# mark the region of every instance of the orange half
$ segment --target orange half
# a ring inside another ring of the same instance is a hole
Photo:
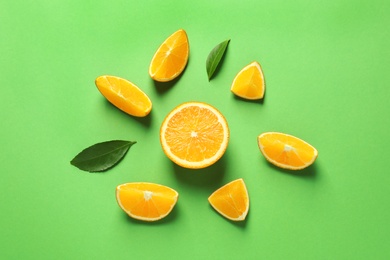
[[[167,157],[177,164],[183,167],[197,169],[206,167],[212,165],[222,157],[226,150],[229,139],[229,130],[227,122],[223,115],[215,108],[205,103],[197,102],[188,102],[180,105],[173,109],[167,116],[163,122],[160,131],[160,139],[163,150]]]
[[[282,133],[274,132],[266,132],[258,136],[258,143],[260,151],[269,162],[279,167],[292,170],[298,170],[303,169],[313,164],[317,157],[318,153],[316,149],[312,146],[306,142],[294,136]]]
[[[262,99],[264,96],[265,88],[265,84],[263,72],[259,63],[255,61],[244,67],[239,73],[238,73],[234,79],[231,87],[231,91],[236,95],[242,98],[252,100]]]
[[[209,202],[214,209],[224,217],[233,221],[243,221],[246,217],[249,210],[249,197],[246,186],[243,179],[237,179],[227,184],[220,188],[210,195],[208,199]]]
[[[157,221],[167,216],[171,212],[177,201],[178,197],[178,193],[173,189],[162,185],[144,182],[136,182],[132,183],[127,183],[117,186],[116,191],[116,196],[119,206],[131,217],[139,220],[148,221]]]
[[[185,67],[188,61],[189,53],[189,45],[188,38],[186,33],[182,28],[168,37],[160,46],[155,53],[150,64],[149,69],[149,73],[150,77],[156,81],[165,82],[172,80],[181,74]]]
[[[130,115],[138,117],[143,117],[147,116],[150,112],[152,108],[152,103],[148,96],[139,88],[136,85],[129,81],[119,77],[113,76],[104,75],[99,77],[95,80],[95,84],[100,92],[108,101],[121,110]]]

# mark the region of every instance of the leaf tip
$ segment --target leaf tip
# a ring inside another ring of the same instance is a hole
[[[207,73],[208,75],[208,81],[210,82],[212,75],[211,76],[209,72]]]

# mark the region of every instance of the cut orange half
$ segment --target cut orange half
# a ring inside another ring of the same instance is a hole
[[[180,105],[173,109],[167,116],[163,122],[160,131],[160,140],[164,153],[175,163],[183,167],[197,169],[206,167],[213,164],[222,157],[226,150],[229,139],[229,130],[227,122],[223,115],[215,108],[205,103],[197,102],[188,102]]]
[[[269,162],[279,167],[292,170],[298,170],[303,169],[309,166],[317,159],[318,153],[316,149],[312,146],[306,142],[294,136],[282,133],[274,132],[266,132],[258,136],[258,143],[260,151]]]
[[[208,199],[209,202],[214,209],[223,216],[233,221],[243,221],[246,217],[249,210],[249,197],[246,186],[243,179],[237,179],[227,184],[220,188],[210,195]]]
[[[239,73],[238,73],[234,79],[231,87],[231,91],[236,95],[242,98],[252,100],[263,99],[265,90],[265,85],[264,76],[260,64],[255,61],[244,67]]]
[[[177,201],[178,197],[178,193],[173,189],[169,187],[157,184],[144,182],[136,182],[134,183],[127,183],[117,186],[116,191],[116,196],[118,204],[130,217],[140,220],[147,221],[157,221],[167,216],[171,212]]]
[[[113,76],[104,75],[99,77],[94,81],[98,89],[101,93],[108,101],[121,110],[133,116],[139,117],[143,117],[149,114],[152,108],[152,103],[148,96],[139,88],[136,85],[129,81],[119,77]]]
[[[149,69],[149,73],[150,77],[156,81],[165,82],[172,80],[181,74],[185,67],[187,63],[189,55],[189,45],[188,38],[186,33],[182,28],[168,37],[160,46],[155,53],[150,64]]]

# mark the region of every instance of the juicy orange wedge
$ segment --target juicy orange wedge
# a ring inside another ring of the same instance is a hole
[[[303,169],[309,166],[317,159],[318,153],[316,149],[312,146],[306,142],[294,136],[282,133],[274,132],[266,132],[258,136],[258,143],[260,151],[269,162],[279,167],[286,169],[294,170],[298,170]]]
[[[189,45],[188,38],[186,33],[182,28],[168,37],[161,45],[157,50],[154,55],[150,64],[149,69],[149,73],[150,77],[156,81],[162,82],[166,82],[172,80],[181,74],[185,67],[187,63],[189,55]]]
[[[148,221],[157,221],[167,216],[171,212],[177,201],[178,197],[178,193],[173,189],[162,185],[144,182],[137,182],[133,183],[127,183],[117,186],[116,191],[116,196],[119,206],[131,217],[139,220]]]
[[[249,210],[249,197],[246,186],[243,179],[237,179],[227,184],[220,188],[210,195],[208,199],[209,202],[214,209],[223,216],[233,221],[243,221],[246,217]]]
[[[206,167],[213,164],[222,157],[226,150],[229,139],[229,130],[227,122],[223,115],[215,108],[205,103],[197,102],[188,102],[180,105],[173,109],[167,116],[163,122],[160,131],[160,140],[164,153],[175,163],[183,167],[197,169]]]
[[[150,112],[152,108],[152,103],[148,96],[140,89],[136,85],[131,82],[119,77],[105,75],[99,77],[94,81],[98,89],[101,93],[108,101],[121,110],[131,115],[138,117],[143,117],[147,116]]]
[[[244,67],[239,73],[238,73],[234,79],[231,87],[231,91],[236,95],[242,98],[252,100],[263,99],[265,90],[265,85],[264,76],[260,64],[255,61]]]

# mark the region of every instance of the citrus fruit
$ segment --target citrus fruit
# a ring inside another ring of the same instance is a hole
[[[127,183],[117,186],[116,191],[116,196],[119,206],[131,217],[139,220],[148,221],[156,221],[165,217],[171,212],[177,201],[178,197],[178,193],[173,189],[169,187],[157,184],[144,182],[135,182],[133,183]]]
[[[138,117],[143,117],[149,114],[152,108],[152,103],[148,96],[140,89],[136,85],[129,81],[119,77],[113,76],[103,75],[105,76],[99,76],[95,81],[96,86],[101,93],[108,101],[121,110],[131,115]]]
[[[229,139],[229,130],[227,122],[223,115],[215,108],[205,103],[197,102],[186,102],[173,109],[166,117],[162,124],[160,131],[160,140],[164,153],[175,163],[183,167],[197,169],[206,167],[213,164],[222,157],[226,150]]]
[[[307,167],[313,163],[317,157],[318,153],[316,149],[312,146],[306,142],[294,136],[282,133],[274,132],[266,132],[258,136],[258,144],[261,152],[269,162],[279,167],[292,170],[299,170]]]
[[[229,183],[223,186],[210,195],[208,199],[209,202],[214,209],[223,216],[231,220],[236,221],[241,221],[245,219],[247,214],[249,210],[249,196],[244,181],[240,178]]]
[[[189,47],[188,38],[186,33],[182,28],[168,37],[160,46],[155,53],[150,64],[149,69],[149,73],[150,77],[156,81],[162,82],[166,82],[172,80],[181,74],[185,67],[187,63],[189,55]]]
[[[235,77],[231,87],[231,91],[236,95],[242,98],[252,100],[263,99],[265,90],[265,85],[264,76],[260,64],[255,61],[248,65],[243,68]]]

